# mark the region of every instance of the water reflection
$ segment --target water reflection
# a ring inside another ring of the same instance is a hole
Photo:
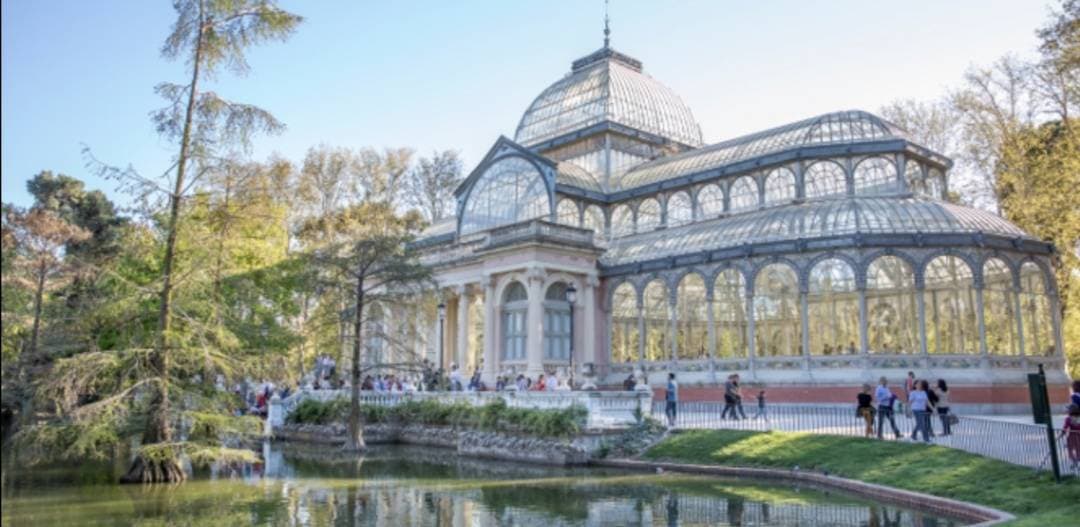
[[[3,518],[5,525],[144,525],[395,526],[467,527],[486,525],[525,526],[719,525],[742,526],[772,526],[941,527],[959,525],[953,521],[813,490],[673,474],[657,475],[593,469],[562,469],[460,459],[443,450],[391,447],[376,449],[364,457],[328,458],[326,451],[274,448],[264,450],[265,465],[211,471],[184,485],[148,487],[64,484],[44,473],[5,482]]]

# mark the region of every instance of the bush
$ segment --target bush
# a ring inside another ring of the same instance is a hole
[[[566,437],[578,434],[585,424],[589,412],[583,407],[577,405],[562,409],[510,408],[503,399],[496,399],[490,403],[477,407],[464,402],[445,404],[433,400],[405,401],[393,406],[362,405],[360,410],[365,423],[385,423],[420,424],[434,426],[451,426],[459,428],[474,428],[488,431],[509,432],[518,432],[547,437]],[[340,398],[325,402],[308,399],[300,402],[288,417],[287,422],[297,424],[325,424],[348,420],[349,400]]]

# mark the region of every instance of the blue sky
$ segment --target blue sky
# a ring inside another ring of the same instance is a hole
[[[501,133],[511,136],[523,111],[541,90],[568,72],[571,61],[601,46],[603,3],[599,0],[340,2],[284,0],[280,5],[307,18],[293,39],[256,48],[250,54],[251,74],[238,78],[225,71],[207,87],[225,97],[263,106],[289,126],[281,136],[257,139],[254,155],[260,158],[275,152],[299,162],[307,148],[318,143],[354,147],[410,146],[425,155],[436,149],[459,149],[469,170]],[[988,64],[1005,53],[1032,54],[1037,42],[1033,32],[1048,16],[1045,1],[971,0],[887,2],[866,0],[737,2],[713,0],[666,2],[612,0],[612,46],[643,61],[646,72],[672,88],[692,109],[709,143],[829,111],[856,108],[873,111],[898,98],[930,99],[957,85],[970,64]],[[183,82],[184,64],[164,61],[158,52],[174,17],[169,1],[2,0],[2,128],[0,134],[3,201],[29,205],[25,182],[43,168],[73,175],[124,203],[113,182],[96,179],[87,172],[81,149],[85,143],[99,159],[156,175],[168,166],[172,146],[157,139],[147,115],[162,104],[151,89],[161,81]]]

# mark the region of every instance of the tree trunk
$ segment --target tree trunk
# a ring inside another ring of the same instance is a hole
[[[180,211],[191,138],[191,132],[196,103],[197,90],[200,71],[205,23],[200,12],[199,29],[196,39],[190,86],[173,193],[170,197],[170,213],[167,225],[167,237],[162,269],[163,282],[160,297],[158,328],[158,342],[150,357],[150,365],[159,380],[154,397],[148,411],[148,424],[144,431],[142,445],[172,442],[172,429],[170,421],[169,378],[169,335],[171,323],[171,306],[172,278]],[[177,459],[151,460],[140,454],[136,458],[122,482],[173,482],[185,479]]]
[[[47,271],[46,263],[42,262],[39,266],[35,288],[33,320],[29,346],[19,360],[21,376],[21,381],[19,389],[21,403],[20,408],[20,422],[24,425],[29,425],[33,423],[33,417],[35,413],[32,384],[41,361],[38,355],[38,343],[40,332],[40,324],[43,307],[43,297]]]
[[[362,327],[364,301],[363,278],[361,274],[357,278],[356,295],[351,372],[351,398],[347,440],[344,449],[349,450],[363,450],[365,446],[361,421],[360,402],[360,390],[361,384],[360,375],[361,369]]]

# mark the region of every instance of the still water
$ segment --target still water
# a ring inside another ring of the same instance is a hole
[[[408,447],[378,447],[361,458],[334,456],[333,451],[264,446],[265,463],[236,470],[207,471],[180,485],[120,486],[106,483],[109,473],[83,468],[20,471],[4,470],[3,526],[77,525],[350,526],[586,526],[656,525],[661,526],[779,526],[942,527],[961,525],[956,521],[820,490],[677,474],[650,474],[603,469],[560,469],[458,458],[448,451]]]

